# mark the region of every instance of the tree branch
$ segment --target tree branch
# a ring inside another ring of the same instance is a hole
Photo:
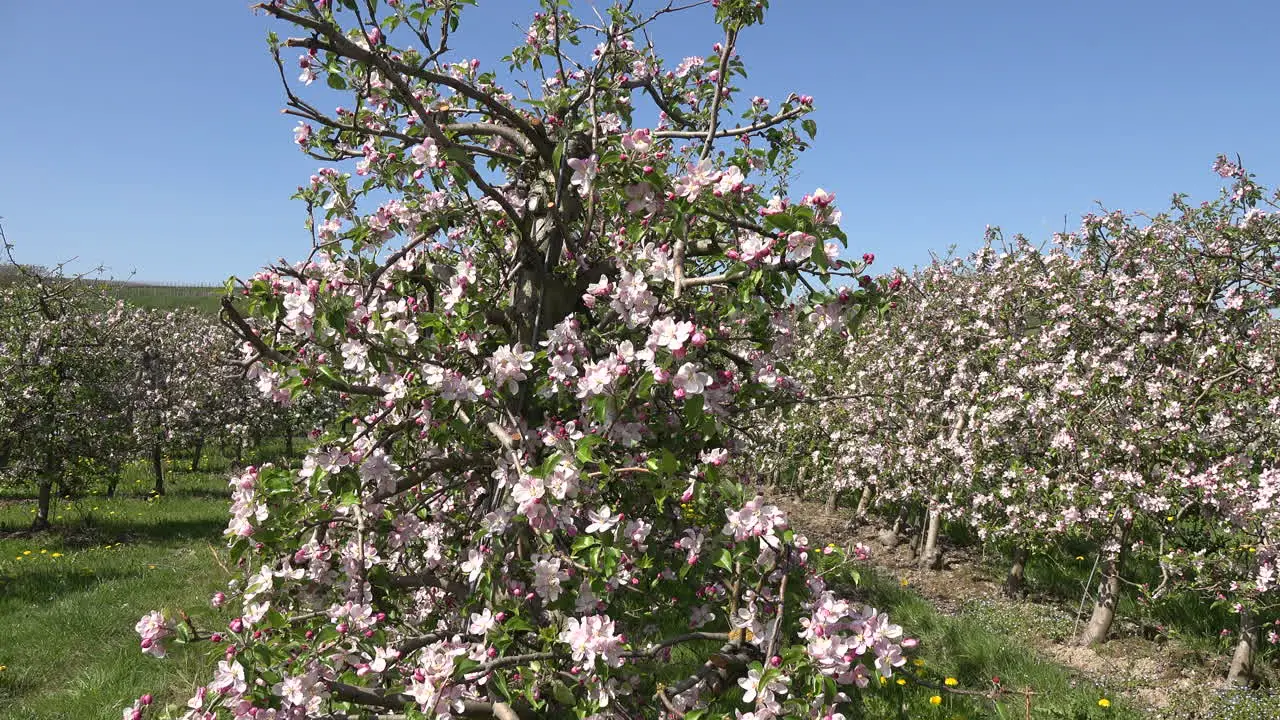
[[[753,133],[782,123],[808,113],[809,109],[802,106],[761,121],[745,126],[741,126],[716,132],[714,138],[734,137]],[[655,138],[696,139],[706,138],[709,130],[655,130],[650,135]]]

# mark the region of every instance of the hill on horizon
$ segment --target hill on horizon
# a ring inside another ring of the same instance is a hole
[[[198,284],[128,280],[104,279],[86,275],[84,281],[104,286],[110,293],[133,305],[146,308],[167,309],[189,308],[212,315],[217,313],[225,285],[220,283]],[[29,265],[18,267],[10,265],[0,265],[0,286],[13,280],[25,269],[39,275],[49,275],[49,269],[41,266]]]

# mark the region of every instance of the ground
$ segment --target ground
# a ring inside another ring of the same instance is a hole
[[[1225,654],[1205,652],[1200,643],[1183,643],[1168,636],[1144,637],[1144,629],[1118,616],[1114,639],[1092,648],[1073,645],[1078,608],[1055,596],[1033,592],[1023,599],[1011,599],[1002,592],[1003,558],[983,557],[966,548],[946,547],[944,568],[939,571],[920,570],[909,542],[889,548],[880,540],[885,528],[870,524],[853,524],[853,511],[844,508],[829,513],[822,503],[809,502],[790,497],[778,497],[773,500],[787,512],[795,529],[810,536],[812,544],[834,543],[845,548],[861,542],[872,550],[870,564],[901,585],[916,592],[946,616],[977,618],[995,632],[1005,631],[1031,646],[1041,657],[1070,669],[1083,682],[1092,682],[1112,688],[1133,707],[1158,718],[1213,718],[1225,701],[1219,693],[1230,661]],[[1241,715],[1249,718],[1280,717],[1276,715]]]

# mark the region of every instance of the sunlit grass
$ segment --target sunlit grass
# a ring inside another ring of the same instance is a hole
[[[1051,661],[1041,658],[1026,640],[978,613],[943,614],[909,588],[874,571],[863,571],[860,593],[865,601],[888,613],[894,623],[902,625],[905,632],[921,640],[919,648],[910,654],[917,661],[907,666],[905,691],[918,684],[933,689],[928,693],[904,693],[905,714],[896,714],[901,707],[882,702],[869,703],[869,717],[962,718],[969,720],[1010,717],[1023,718],[1029,701],[1033,718],[1118,719],[1136,720],[1144,716],[1117,696],[1117,688],[1096,684]],[[960,694],[954,691],[969,691],[979,695]]]
[[[184,700],[197,681],[197,669],[204,664],[204,653],[190,648],[163,661],[141,654],[133,627],[141,615],[153,609],[191,609],[197,619],[216,620],[207,599],[228,580],[218,557],[227,508],[225,474],[176,474],[168,496],[149,499],[129,482],[122,483],[119,498],[92,496],[57,503],[53,514],[54,528],[48,532],[28,533],[32,501],[7,498],[0,511],[0,625],[0,719],[120,718],[121,708],[143,693]]]

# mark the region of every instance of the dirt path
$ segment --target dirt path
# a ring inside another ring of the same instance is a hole
[[[1013,600],[1003,594],[1000,580],[982,558],[963,548],[948,548],[942,571],[917,570],[916,554],[908,542],[893,544],[892,534],[879,527],[853,525],[851,509],[828,513],[823,505],[780,496],[772,500],[787,512],[794,529],[808,535],[812,544],[834,543],[847,547],[859,542],[871,548],[870,564],[917,592],[941,613],[952,616],[985,608],[997,613],[1025,617],[1030,628],[1018,634],[1047,659],[1074,670],[1086,678],[1119,687],[1131,704],[1162,718],[1195,718],[1215,700],[1215,693],[1225,676],[1229,659],[1224,656],[1206,656],[1169,639],[1149,640],[1138,634],[1140,629],[1117,620],[1119,636],[1093,649],[1071,645],[1076,607],[1067,608],[1052,598]]]

